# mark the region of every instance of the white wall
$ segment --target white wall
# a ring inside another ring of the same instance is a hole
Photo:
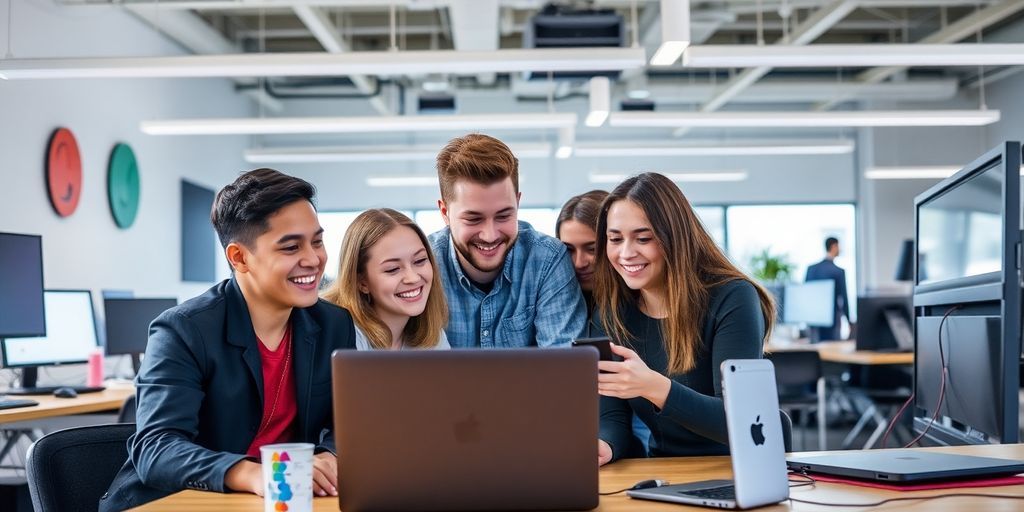
[[[243,137],[155,137],[142,134],[138,127],[140,120],[181,116],[247,116],[253,111],[248,102],[233,92],[231,83],[222,79],[196,80],[80,80],[0,81],[0,231],[32,233],[43,235],[45,285],[50,288],[92,289],[96,300],[101,289],[132,289],[137,296],[175,296],[185,300],[205,290],[211,283],[182,283],[180,277],[180,180],[184,178],[213,189],[220,188],[246,167],[240,155],[247,142]],[[180,54],[179,48],[121,9],[57,7],[49,0],[14,0],[11,40],[14,57]],[[44,167],[47,143],[53,129],[63,126],[72,130],[77,138],[83,165],[83,190],[77,211],[68,218],[58,218],[47,200]],[[132,146],[140,167],[141,203],[134,225],[125,231],[116,227],[107,204],[106,176],[109,152],[118,141]],[[0,9],[0,47],[6,53],[7,8]],[[221,275],[226,275],[226,265],[221,265]]]

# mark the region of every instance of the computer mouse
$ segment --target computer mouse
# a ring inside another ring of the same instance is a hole
[[[79,395],[76,390],[70,387],[60,387],[54,390],[53,395],[60,398],[75,398]]]

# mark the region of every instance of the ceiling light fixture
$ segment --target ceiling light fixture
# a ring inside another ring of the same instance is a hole
[[[662,43],[649,63],[654,66],[669,66],[676,62],[690,44],[691,40],[690,25],[690,0],[660,0],[660,17],[662,32]]]
[[[666,177],[675,182],[734,182],[743,181],[748,178],[748,172],[741,170],[737,171],[717,171],[695,172],[663,173]],[[591,183],[610,184],[618,184],[634,174],[594,172],[590,174],[589,179]]]
[[[901,166],[899,167],[872,167],[867,169],[864,174],[867,179],[876,180],[919,179],[930,179],[934,180],[947,178],[962,169],[961,167],[953,166]],[[1024,175],[1024,166],[1021,169],[1021,175]]]
[[[762,66],[785,68],[826,67],[926,66],[985,66],[1024,65],[1024,44],[985,44],[860,44],[778,45],[765,46],[747,45],[702,45],[688,47],[683,56],[683,66],[697,68],[741,68]]]
[[[558,142],[558,147],[555,153],[556,158],[561,159],[567,159],[573,156],[575,139],[575,126],[567,126],[559,129]]]
[[[599,76],[591,78],[589,85],[589,100],[590,110],[585,120],[586,127],[599,127],[603,125],[609,116],[610,110],[610,82],[608,77]]]
[[[373,187],[434,187],[438,186],[438,180],[437,176],[415,175],[410,176],[371,176],[366,178],[366,185]]]
[[[638,141],[616,144],[598,143],[584,144],[576,144],[575,153],[577,157],[632,157],[694,156],[799,155],[823,155],[851,153],[855,147],[855,141],[848,139],[796,140],[772,140],[712,142],[685,144],[658,142],[642,142]]]
[[[383,76],[430,74],[474,74],[494,72],[618,71],[642,67],[646,60],[643,48],[543,48],[539,49],[503,49],[487,51],[432,50],[426,51],[328,53],[321,52],[170,56],[156,57],[48,59],[0,59],[0,79],[134,78],[243,77],[370,75]]]
[[[319,147],[274,147],[252,148],[245,151],[244,157],[247,162],[257,164],[351,162],[394,161],[427,161],[434,160],[441,148],[437,145],[417,145],[415,146],[341,146]],[[551,156],[552,145],[548,143],[528,144],[520,144],[508,143],[509,147],[517,158],[546,158]]]
[[[145,133],[152,135],[215,135],[270,134],[347,133],[411,132],[436,131],[523,130],[574,127],[579,120],[575,113],[554,113],[520,114],[509,113],[505,114],[470,114],[439,116],[324,117],[194,119],[142,121],[139,128]]]
[[[905,110],[901,111],[812,111],[736,112],[618,112],[610,114],[609,125],[615,127],[663,127],[667,128],[690,127],[765,127],[870,127],[929,126],[983,126],[999,121],[1001,113],[997,110]]]

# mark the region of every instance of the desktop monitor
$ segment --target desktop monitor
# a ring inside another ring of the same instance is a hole
[[[0,233],[0,338],[30,337],[46,335],[46,322],[44,308],[42,244],[41,236],[9,233]]]
[[[148,340],[150,323],[165,311],[177,305],[177,300],[172,298],[105,298],[104,302],[106,333],[106,355],[136,355],[144,353]]]
[[[872,296],[857,297],[856,350],[868,350],[879,351],[896,350],[909,352],[913,350],[912,313],[911,297],[908,295]]]
[[[35,369],[40,366],[82,363],[87,362],[89,356],[98,346],[96,325],[91,293],[87,290],[46,290],[45,295],[45,312],[48,328],[45,336],[32,338],[6,339],[1,342],[4,367],[23,367],[22,388],[35,387]]]
[[[915,343],[914,376],[914,428],[934,444],[1010,443],[1019,441],[1018,399],[1021,347],[1021,290],[1017,267],[1021,241],[1020,224],[1020,180],[1021,148],[1018,142],[1005,142],[915,198],[916,266],[913,303]]]
[[[782,304],[783,322],[789,324],[804,324],[815,327],[829,327],[833,325],[835,320],[835,282],[831,280],[814,280],[799,284],[789,284],[785,285]]]

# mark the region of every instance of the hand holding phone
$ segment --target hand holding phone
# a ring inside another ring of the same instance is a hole
[[[600,357],[598,358],[602,361],[620,361],[621,359],[614,355],[610,347],[611,342],[608,337],[599,337],[595,338],[583,338],[575,340],[571,343],[575,347],[585,347],[590,346],[594,347],[598,350]]]

